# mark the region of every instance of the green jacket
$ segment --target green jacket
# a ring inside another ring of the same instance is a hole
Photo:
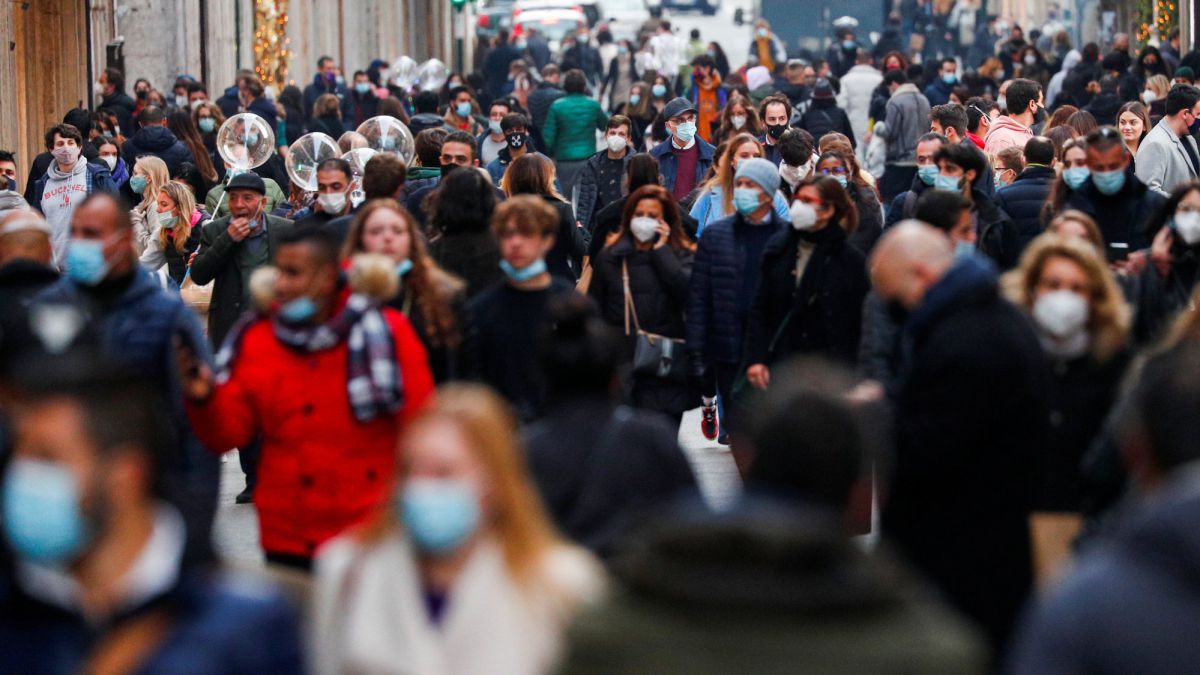
[[[213,219],[221,218],[230,215],[228,200],[223,198],[225,190],[225,183],[217,185],[210,189],[206,196],[205,203],[205,210],[212,215]],[[275,181],[269,178],[262,178],[266,189],[267,202],[264,211],[269,214],[281,203],[286,201],[287,197]],[[218,203],[220,204],[219,212],[214,210]]]
[[[553,102],[551,106],[542,132],[546,153],[560,161],[572,161],[585,160],[597,151],[595,131],[604,131],[608,120],[607,116],[598,102],[582,94],[569,94]]]

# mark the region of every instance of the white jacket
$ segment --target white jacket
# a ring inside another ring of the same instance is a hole
[[[449,596],[439,625],[430,621],[414,552],[407,538],[398,529],[368,547],[347,533],[326,544],[316,560],[313,602],[313,671],[319,675],[345,674],[466,675],[499,673],[518,675],[545,673],[555,667],[563,645],[562,632],[581,604],[598,600],[602,586],[600,566],[590,555],[578,548],[563,546],[546,556],[531,585],[521,586],[508,572],[500,546],[491,540],[482,542],[467,562]]]
[[[882,74],[872,66],[865,64],[859,64],[852,67],[841,79],[841,90],[837,97],[838,106],[846,112],[856,139],[859,139],[859,146],[865,145],[864,140],[868,138],[869,111],[873,93],[883,79]]]

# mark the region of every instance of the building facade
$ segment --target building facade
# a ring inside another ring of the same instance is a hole
[[[124,69],[128,92],[137,78],[147,78],[155,88],[168,93],[176,77],[187,74],[205,83],[213,99],[233,83],[237,69],[258,67],[270,56],[284,64],[282,84],[293,83],[303,86],[313,77],[317,57],[327,54],[335,58],[347,76],[379,57],[388,62],[407,54],[419,62],[436,57],[452,65],[456,31],[466,31],[470,13],[454,13],[448,0],[32,0],[0,3],[0,43],[11,48],[0,49],[0,149],[17,151],[19,164],[24,167],[43,149],[43,129],[57,122],[73,107],[94,107],[97,99],[93,83],[108,64]],[[112,63],[112,55],[119,52],[120,62]],[[119,42],[119,50],[109,48]]]

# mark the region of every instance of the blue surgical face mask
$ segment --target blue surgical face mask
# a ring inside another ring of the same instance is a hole
[[[676,137],[681,141],[685,143],[689,142],[694,138],[697,128],[696,122],[685,122],[677,125],[675,133]]]
[[[933,186],[937,177],[939,174],[939,169],[936,164],[926,164],[918,167],[918,177],[926,186]]]
[[[954,85],[957,81],[957,75],[954,73],[946,73],[941,76],[943,82],[949,85]]]
[[[12,460],[5,477],[3,491],[3,520],[5,533],[14,552],[21,558],[30,562],[58,566],[64,566],[81,553],[91,538],[90,529],[81,511],[79,489],[76,478],[69,469],[56,463],[20,458]]]
[[[390,151],[394,149],[396,145],[396,137],[389,135],[385,135],[380,138],[381,148],[385,151]]]
[[[257,144],[259,140],[260,136],[257,132],[247,132],[245,135],[245,146],[253,146]]]
[[[857,48],[857,43],[853,40],[848,39],[842,41],[842,48],[847,51]]]
[[[500,121],[496,120],[489,120],[489,131],[493,134],[501,134],[503,133],[501,128]]]
[[[623,45],[622,45],[618,47],[618,54],[621,55],[626,55],[628,52],[628,48]]]
[[[1088,179],[1090,175],[1090,169],[1087,167],[1072,167],[1064,170],[1062,174],[1064,181],[1069,188],[1073,190],[1077,190],[1081,188]]]
[[[972,256],[975,254],[976,248],[975,243],[959,240],[955,244],[954,257],[957,259],[967,258]]]
[[[355,83],[354,87],[356,92],[361,95],[364,95],[370,91],[370,83],[361,83]]]
[[[655,97],[660,98],[665,97],[667,93],[667,89],[665,85],[661,84],[654,84],[651,89],[652,93]]]
[[[136,175],[129,178],[129,185],[131,190],[137,195],[143,194],[148,184],[148,179],[144,176]]]
[[[464,481],[455,479],[422,479],[410,479],[396,498],[395,505],[399,516],[417,549],[428,554],[448,554],[460,548],[478,528],[481,516],[478,499],[470,485]]]
[[[949,176],[938,174],[935,178],[934,185],[935,189],[958,192],[961,188],[961,178],[957,177]]]
[[[843,189],[847,188],[848,184],[848,179],[846,175],[834,175],[834,178]]]
[[[750,215],[760,207],[760,191],[754,188],[743,188],[735,188],[733,202],[738,212],[744,215]]]
[[[1091,179],[1093,184],[1100,193],[1109,196],[1114,195],[1121,191],[1125,183],[1125,171],[1122,169],[1105,172],[1092,172]]]
[[[631,94],[629,98],[630,105],[636,105],[640,102],[641,98],[640,94]]]
[[[205,134],[213,132],[216,128],[215,119],[210,117],[198,119],[198,126],[200,131]]]
[[[407,258],[396,264],[396,273],[401,278],[407,275],[413,268],[413,264],[411,260]]]
[[[461,102],[456,104],[455,111],[457,115],[462,118],[468,117],[471,113],[471,106],[470,102]]]
[[[66,255],[66,269],[68,277],[78,283],[89,286],[94,286],[101,282],[107,275],[111,266],[104,253],[106,240],[93,240],[73,239],[68,243]]]
[[[540,259],[523,268],[517,268],[507,261],[502,259],[500,262],[500,267],[506,276],[515,282],[523,282],[536,277],[546,272],[546,265],[544,260]]]
[[[304,294],[280,306],[278,314],[286,323],[305,323],[311,320],[315,316],[317,309],[315,302],[309,297]]]
[[[167,230],[173,229],[178,221],[178,217],[172,212],[159,212],[157,216],[160,227]]]

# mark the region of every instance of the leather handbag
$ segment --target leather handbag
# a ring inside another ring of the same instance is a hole
[[[635,348],[633,360],[633,371],[635,375],[654,377],[681,383],[687,381],[687,363],[684,340],[671,338],[642,330],[639,323],[630,288],[627,261],[622,260],[622,275],[625,303],[625,335],[630,336],[631,320],[636,336]]]

